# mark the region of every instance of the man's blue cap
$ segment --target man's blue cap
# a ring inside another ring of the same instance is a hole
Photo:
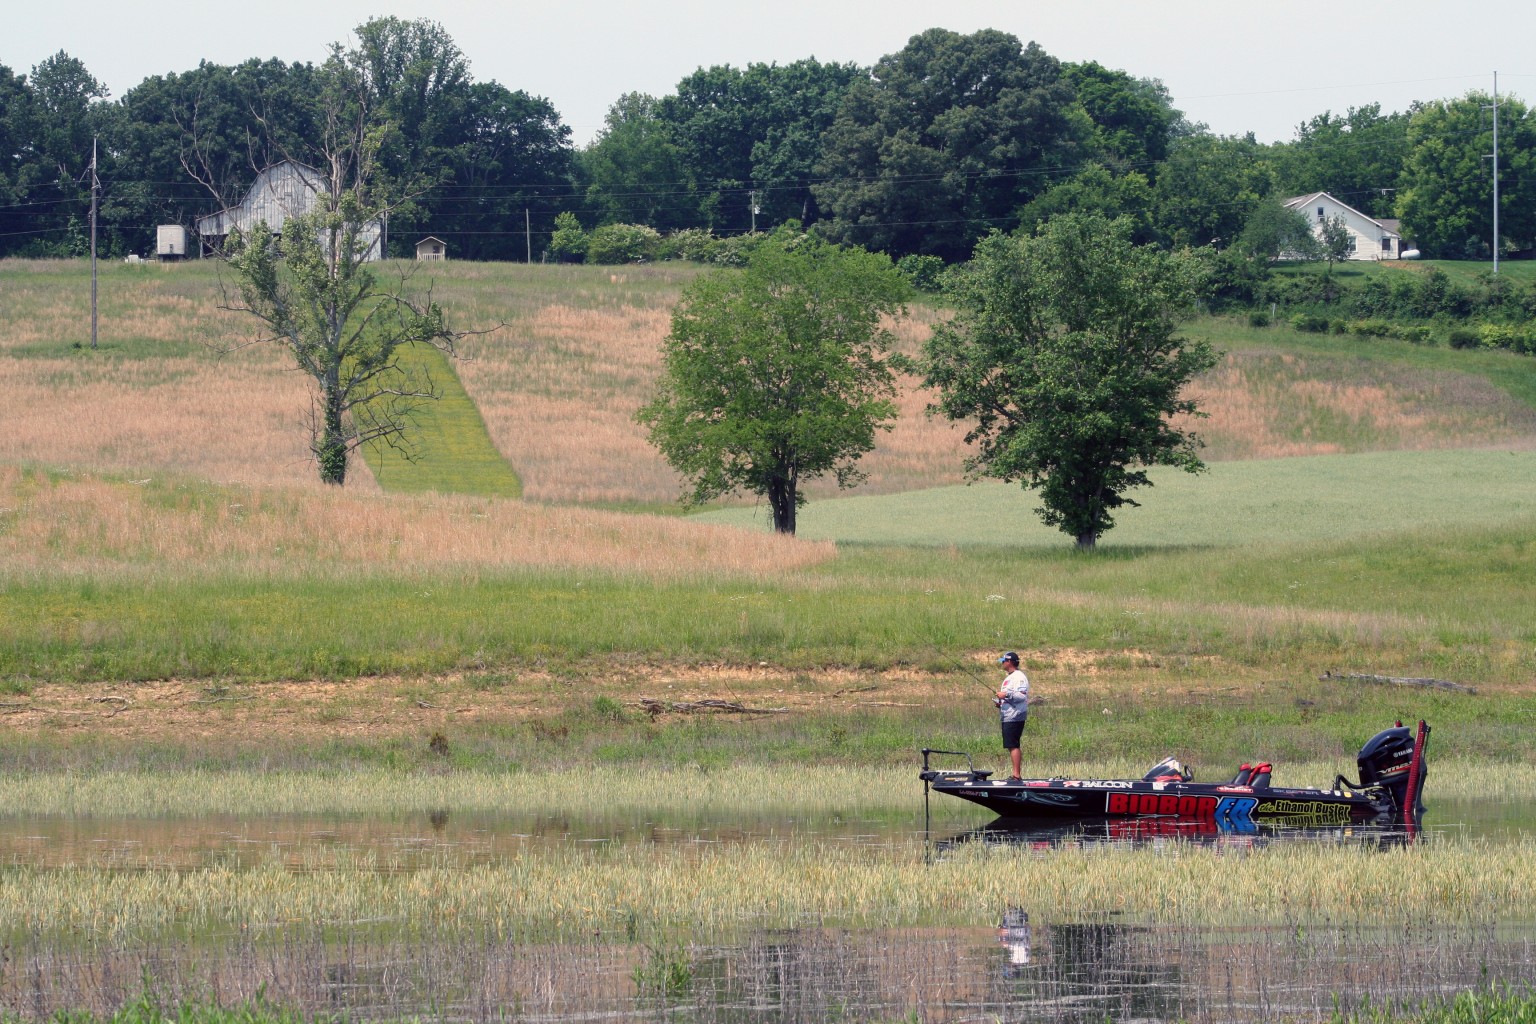
[[[1015,652],[1009,651],[998,658],[999,664],[1008,663],[1019,664],[1019,657]]]

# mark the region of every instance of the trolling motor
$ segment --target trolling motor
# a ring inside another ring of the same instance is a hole
[[[1335,783],[1336,788],[1342,784],[1362,790],[1374,788],[1384,790],[1390,798],[1394,815],[1398,824],[1416,826],[1424,813],[1422,797],[1428,767],[1424,757],[1430,729],[1421,719],[1416,732],[1398,722],[1395,727],[1382,731],[1368,741],[1358,754],[1359,784],[1351,783],[1340,775]]]

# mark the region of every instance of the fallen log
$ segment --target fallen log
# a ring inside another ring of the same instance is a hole
[[[638,705],[653,717],[665,712],[681,713],[685,714],[700,711],[719,711],[735,713],[760,714],[788,713],[788,708],[751,708],[737,702],[714,699],[707,699],[696,701],[677,701],[669,702],[646,698],[639,698]]]
[[[1478,691],[1473,687],[1445,680],[1423,677],[1396,677],[1372,674],[1356,673],[1338,673],[1329,671],[1324,673],[1320,680],[1339,680],[1384,685],[1411,687],[1430,688],[1475,695]]]

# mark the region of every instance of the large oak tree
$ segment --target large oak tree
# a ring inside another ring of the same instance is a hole
[[[1075,538],[1078,548],[1091,548],[1114,524],[1114,511],[1136,503],[1126,492],[1151,483],[1144,469],[1161,464],[1199,472],[1199,438],[1175,425],[1172,417],[1199,414],[1194,401],[1182,394],[1187,383],[1213,365],[1216,357],[1206,342],[1181,340],[1175,328],[1192,306],[1201,270],[1195,256],[1132,244],[1126,222],[1073,214],[1056,217],[1032,237],[989,236],[956,278],[951,291],[957,315],[936,327],[925,348],[927,385],[939,391],[936,412],[971,425],[965,440],[978,448],[967,464],[972,472],[1039,489],[1041,519]]]
[[[691,283],[673,313],[671,331],[663,346],[664,370],[655,398],[638,415],[652,442],[692,486],[684,501],[694,505],[741,489],[767,497],[776,531],[793,535],[804,482],[830,473],[844,487],[863,479],[856,463],[895,416],[895,371],[887,318],[903,314],[910,287],[886,256],[781,231],[754,251],[745,270],[718,270]]]

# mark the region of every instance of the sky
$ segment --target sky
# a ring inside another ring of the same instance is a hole
[[[1491,90],[1497,72],[1500,93],[1536,100],[1536,1],[1494,0],[1470,6],[1435,0],[1264,3],[1187,0],[946,0],[921,4],[915,0],[777,0],[751,5],[732,0],[571,0],[531,3],[520,0],[266,0],[256,3],[162,0],[149,6],[113,0],[77,0],[73,3],[32,3],[8,19],[0,43],[0,63],[21,74],[60,49],[81,60],[116,98],[149,76],[189,70],[202,59],[229,65],[254,57],[320,63],[332,42],[351,42],[353,28],[374,16],[440,21],[469,60],[473,77],[550,99],[579,146],[592,141],[613,101],[628,91],[665,95],[697,67],[790,62],[805,58],[870,65],[929,27],[965,33],[991,27],[1037,43],[1063,61],[1093,60],[1139,77],[1162,79],[1185,116],[1219,134],[1253,133],[1261,142],[1286,141],[1313,115],[1379,102],[1385,112],[1407,109],[1411,103]]]

